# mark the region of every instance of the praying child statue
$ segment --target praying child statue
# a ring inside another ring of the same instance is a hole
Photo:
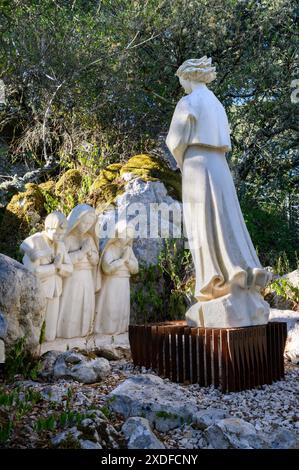
[[[102,285],[96,301],[95,332],[110,335],[125,333],[128,329],[130,317],[130,284],[129,279],[131,275],[138,273],[138,262],[134,254],[132,247],[134,236],[134,227],[123,220],[118,222],[115,228],[115,236],[107,241],[101,256],[100,263],[102,274]]]
[[[67,229],[67,219],[61,212],[55,211],[47,216],[45,220],[45,227],[44,231],[33,234],[24,240],[20,247],[21,251],[24,253],[23,262],[26,268],[35,273],[41,281],[42,286],[47,302],[45,317],[45,337],[46,341],[53,341],[56,337],[60,297],[62,293],[62,278],[70,276],[73,271],[73,266],[65,248],[64,239]]]

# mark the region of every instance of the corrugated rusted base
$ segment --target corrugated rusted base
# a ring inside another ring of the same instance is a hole
[[[160,376],[168,378],[175,382],[184,383],[198,383],[203,386],[213,385],[220,388],[224,392],[240,391],[276,381],[284,378],[284,361],[283,356],[287,333],[287,323],[274,322],[259,326],[226,329],[202,328],[189,328],[184,320],[168,322],[144,325],[129,325],[129,337],[133,362],[135,366],[143,366],[156,370]]]

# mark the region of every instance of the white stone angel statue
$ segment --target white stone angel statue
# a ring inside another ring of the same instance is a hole
[[[62,279],[71,276],[73,269],[72,263],[68,255],[63,241],[67,230],[67,219],[61,212],[55,211],[47,216],[45,220],[45,230],[34,234],[25,239],[19,248],[24,252],[23,263],[28,269],[36,274],[39,278],[47,301],[45,317],[45,337],[46,341],[53,341],[56,337],[60,299],[62,292]]]
[[[187,95],[180,100],[175,109],[166,142],[182,172],[182,185],[184,222],[196,272],[195,296],[198,302],[190,308],[186,314],[187,323],[191,326],[218,327],[237,327],[264,324],[268,321],[269,307],[260,294],[260,289],[266,285],[271,276],[261,265],[256,253],[242,215],[232,177],[224,154],[231,149],[230,133],[227,116],[224,108],[211,90],[205,85],[216,78],[215,67],[211,67],[211,59],[205,56],[200,59],[187,60],[180,66],[176,73]]]
[[[96,305],[95,328],[95,333],[109,334],[114,335],[127,332],[130,318],[130,284],[129,279],[131,275],[138,273],[138,262],[133,252],[132,245],[135,231],[133,226],[122,220],[115,225],[115,236],[107,241],[102,253],[100,263],[102,273],[101,277],[102,281],[101,289],[97,297]]]
[[[100,287],[97,267],[99,259],[98,242],[95,233],[96,214],[94,209],[90,206],[86,204],[80,204],[75,207],[68,216],[68,230],[65,243],[70,258],[73,264],[73,275],[64,281],[57,331],[57,337],[64,338],[84,337],[92,333],[92,326],[94,318],[95,308],[95,293]]]

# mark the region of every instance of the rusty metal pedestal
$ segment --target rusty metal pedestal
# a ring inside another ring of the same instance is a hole
[[[250,389],[263,384],[270,384],[274,381],[284,379],[284,360],[283,356],[287,333],[287,323],[274,322],[259,326],[236,328],[189,328],[184,320],[144,325],[129,325],[129,338],[134,365],[153,369],[161,376],[180,383],[197,383],[203,386],[213,385],[220,388],[224,392],[232,392]]]

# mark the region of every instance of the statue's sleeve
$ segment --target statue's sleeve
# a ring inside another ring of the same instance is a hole
[[[129,270],[131,274],[137,274],[139,270],[138,260],[137,259],[132,249],[132,247],[130,251],[131,251],[129,260],[128,264]]]
[[[122,265],[123,267],[123,261],[121,258],[117,259],[114,259],[114,257],[113,252],[108,249],[106,249],[108,250],[104,253],[103,258],[101,265],[102,269],[105,274],[114,274]]]
[[[182,98],[178,103],[175,109],[170,126],[168,134],[166,139],[166,143],[170,151],[174,157],[179,167],[182,172],[184,154],[189,144],[195,119],[185,98]]]
[[[68,254],[65,246],[64,243],[61,247],[61,251],[63,258],[63,262],[59,271],[59,273],[62,277],[66,277],[70,276],[73,272],[73,265],[70,258],[69,254]]]
[[[94,266],[97,265],[97,264],[99,260],[99,252],[97,248],[93,239],[91,238],[92,247],[91,254],[91,255],[89,259],[90,263]]]

